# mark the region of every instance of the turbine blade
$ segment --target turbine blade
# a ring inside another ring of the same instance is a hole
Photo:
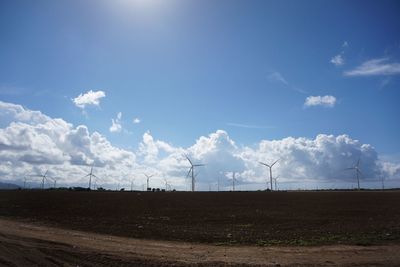
[[[195,167],[206,166],[206,164],[194,164],[193,167]]]
[[[272,165],[273,167],[279,160],[280,159],[276,160],[273,164],[272,162],[271,167],[272,169]]]
[[[262,162],[258,162],[261,164],[265,166],[270,167],[268,164]]]
[[[189,170],[186,176],[187,177],[189,177],[191,170],[192,172],[193,167],[193,165]]]
[[[356,165],[358,168],[360,161],[360,157],[357,162],[357,165]]]
[[[193,164],[189,157],[186,155],[185,156],[188,161],[189,161],[192,166],[193,166]]]

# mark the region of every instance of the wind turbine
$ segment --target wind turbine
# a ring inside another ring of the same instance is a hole
[[[150,175],[148,175],[144,173],[145,177],[146,175],[147,183],[147,190],[149,190],[149,179],[154,176],[154,174]]]
[[[273,179],[275,183],[275,189],[276,191],[278,187],[277,186],[277,181],[279,177],[279,174],[277,177],[273,178]]]
[[[163,179],[165,183],[165,191],[168,191],[168,187],[170,190],[171,188],[170,184],[169,184],[167,179],[164,177],[163,178]]]
[[[134,177],[131,181],[131,189],[130,187],[131,190],[129,191],[133,191],[134,182],[135,178]]]
[[[258,162],[261,164],[269,168],[270,174],[270,187],[272,192],[273,188],[273,183],[272,172],[272,168],[279,160],[279,159],[277,160],[271,164],[270,165],[262,162]]]
[[[47,176],[48,170],[46,170],[46,172],[44,174],[40,175],[30,175],[36,177],[40,177],[42,178],[41,187],[43,190],[44,188],[45,180],[48,179]]]
[[[93,164],[90,171],[90,173],[85,176],[84,177],[84,178],[88,176],[89,176],[89,190],[91,189],[92,177],[98,178],[97,176],[93,174]]]
[[[362,175],[362,173],[359,167],[360,159],[361,158],[359,158],[356,165],[352,166],[354,167],[347,168],[344,170],[355,170],[356,174],[358,189],[359,190],[360,190],[360,186],[359,175]]]
[[[57,182],[57,178],[50,178],[53,180],[54,184],[53,183],[53,188],[56,188]]]
[[[188,172],[187,176],[188,178],[190,174],[191,175],[191,179],[193,180],[191,182],[192,192],[196,191],[195,190],[195,175],[194,168],[196,167],[205,166],[205,164],[193,164],[189,157],[186,154],[185,156],[186,158],[189,162],[191,166],[191,167]]]
[[[26,189],[26,185],[27,179],[25,175],[24,178],[23,189]]]
[[[232,188],[233,190],[231,191],[235,191],[235,183],[236,179],[235,176],[235,172],[232,172]]]

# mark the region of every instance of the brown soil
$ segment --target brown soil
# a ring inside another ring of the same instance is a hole
[[[47,227],[8,220],[0,219],[0,266],[400,266],[400,245],[366,246],[354,246],[342,245],[311,247],[268,247],[246,246],[220,246],[179,242],[146,240],[120,237]]]
[[[22,190],[20,191],[0,191],[0,216],[27,222],[36,222],[47,226],[127,237],[162,240],[209,243],[216,244],[240,244],[266,246],[275,245],[294,245],[361,244],[366,245],[400,243],[400,191],[330,192],[233,192],[207,193],[167,192],[163,193],[141,192],[90,192]]]

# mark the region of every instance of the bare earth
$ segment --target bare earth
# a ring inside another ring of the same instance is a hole
[[[400,266],[400,245],[363,246],[336,245],[312,247],[268,247],[246,246],[221,246],[180,242],[147,240],[121,237],[48,227],[37,224],[31,224],[5,219],[0,219],[0,266]]]

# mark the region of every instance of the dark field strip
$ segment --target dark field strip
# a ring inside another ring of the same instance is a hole
[[[201,192],[196,193],[182,192],[84,192],[62,191],[20,191],[0,191],[0,217],[11,218],[71,229],[129,237],[165,240],[175,240],[224,244],[285,245],[356,244],[400,243],[400,191],[322,192]]]

